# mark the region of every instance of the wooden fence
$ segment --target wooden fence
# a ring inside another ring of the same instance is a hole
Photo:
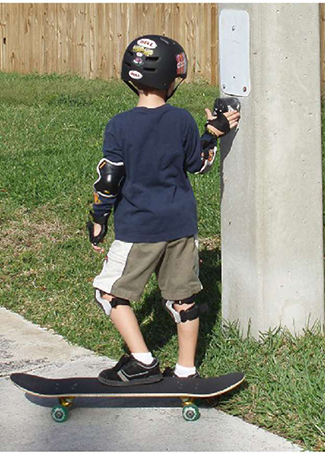
[[[5,3],[0,5],[0,71],[5,72],[34,73],[42,74],[55,72],[61,74],[67,73],[78,74],[87,78],[102,78],[107,79],[119,77],[121,57],[128,43],[137,36],[148,33],[160,34],[172,37],[183,45],[188,55],[190,63],[188,81],[203,79],[214,85],[218,84],[218,34],[217,3],[90,3],[84,4],[70,3],[25,3],[21,4]],[[322,88],[325,88],[325,4],[320,4]]]
[[[217,83],[218,70],[217,65],[218,34],[217,25],[217,4],[182,4],[126,3],[50,4],[14,4],[0,4],[0,71],[26,73],[34,72],[42,74],[47,73],[73,73],[89,78],[102,78],[106,79],[119,77],[121,60],[127,44],[137,36],[149,33],[169,36],[182,43],[190,59],[189,81],[201,77],[213,84]]]

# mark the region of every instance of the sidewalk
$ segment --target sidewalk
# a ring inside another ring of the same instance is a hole
[[[188,452],[207,451],[221,452],[232,451],[252,452],[267,451],[300,451],[299,447],[293,445],[286,440],[208,406],[200,408],[201,418],[195,422],[185,422],[181,415],[181,405],[179,399],[76,399],[68,421],[60,424],[53,421],[50,414],[51,408],[56,401],[27,396],[12,384],[9,378],[12,372],[28,372],[48,377],[87,376],[97,376],[100,370],[116,363],[83,348],[70,345],[60,336],[45,330],[25,320],[20,316],[0,307],[0,399],[1,403],[0,422],[0,451],[161,451],[184,451]]]

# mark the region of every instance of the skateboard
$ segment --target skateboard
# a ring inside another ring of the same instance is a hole
[[[54,406],[51,412],[52,419],[57,422],[63,422],[67,420],[69,410],[72,406],[75,398],[80,397],[121,398],[180,398],[183,406],[182,414],[185,421],[195,421],[201,416],[198,408],[194,401],[197,399],[213,399],[229,392],[236,388],[243,382],[245,377],[243,373],[233,373],[213,378],[198,378],[184,379],[172,377],[166,377],[159,382],[151,384],[134,385],[126,386],[107,386],[100,383],[97,378],[91,378],[81,377],[58,379],[52,379],[34,375],[22,373],[13,373],[10,378],[16,386],[28,394],[40,397],[49,398],[59,398],[59,404]]]

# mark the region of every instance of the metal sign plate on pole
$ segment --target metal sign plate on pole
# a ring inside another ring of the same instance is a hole
[[[219,49],[220,71],[220,86],[225,94],[246,97],[250,94],[251,89],[250,72],[250,23],[248,11],[228,9],[221,11],[219,18]]]

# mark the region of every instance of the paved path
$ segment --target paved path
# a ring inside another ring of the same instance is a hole
[[[61,337],[32,324],[20,316],[0,307],[0,451],[167,451],[212,451],[216,452],[233,451],[253,452],[264,451],[299,451],[298,447],[281,438],[213,408],[201,407],[201,418],[195,422],[185,422],[181,416],[181,407],[179,399],[136,399],[132,400],[120,399],[76,399],[71,415],[67,422],[60,424],[54,422],[50,415],[51,406],[57,401],[27,396],[12,384],[9,377],[12,372],[28,372],[48,377],[85,376],[96,376],[101,369],[114,364],[115,362],[83,348],[70,345]]]

